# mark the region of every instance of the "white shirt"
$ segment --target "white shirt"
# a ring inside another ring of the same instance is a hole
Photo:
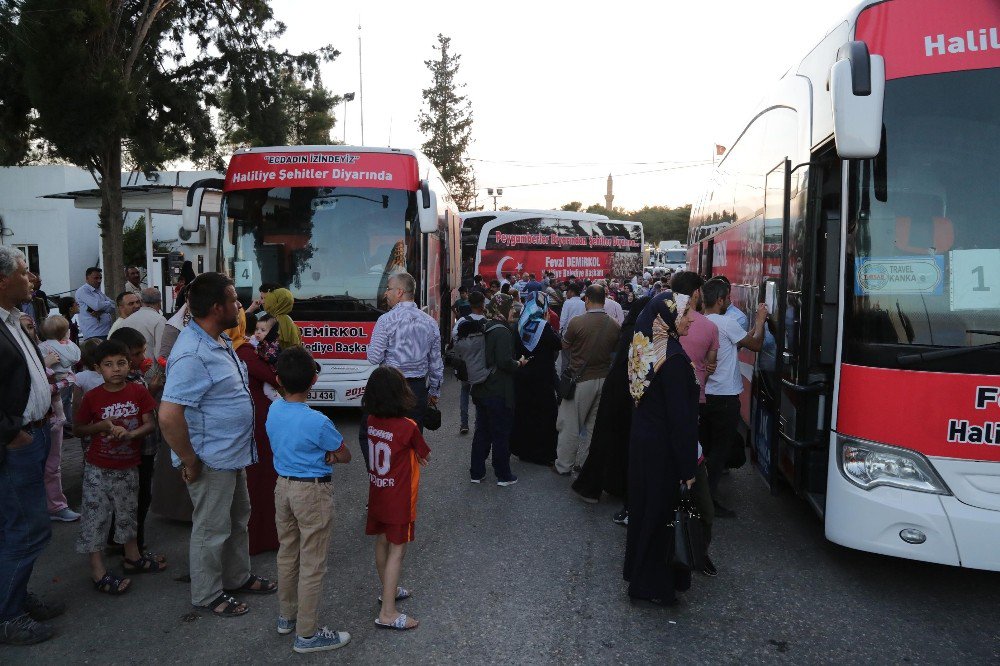
[[[108,333],[108,337],[116,331],[123,326],[126,318],[124,318],[119,316],[112,324]]]
[[[623,324],[625,316],[621,305],[611,298],[605,300],[604,311],[621,326]]]
[[[738,351],[737,344],[747,336],[746,332],[734,318],[718,314],[710,314],[706,317],[717,326],[719,333],[719,345],[716,371],[708,377],[705,389],[706,395],[739,395],[743,389],[743,379],[739,368]]]
[[[575,296],[566,300],[560,313],[560,334],[564,335],[570,320],[574,317],[583,314],[586,310],[586,306],[583,301],[579,296]]]
[[[464,321],[471,320],[481,320],[485,319],[485,315],[478,314],[478,313],[473,312],[457,320],[452,329],[451,335],[453,339],[457,336],[458,332],[459,325]]]
[[[49,411],[51,404],[51,395],[48,381],[44,366],[38,355],[34,344],[21,328],[19,320],[22,314],[17,308],[7,311],[0,307],[0,317],[13,337],[17,341],[29,370],[30,383],[29,396],[22,417],[24,425],[43,418]]]
[[[138,330],[146,340],[146,350],[145,357],[155,360],[161,343],[163,331],[166,324],[166,319],[155,308],[144,306],[123,320],[121,325]]]
[[[746,333],[747,332],[749,321],[747,316],[743,313],[741,309],[731,304],[723,315],[736,321]]]
[[[388,312],[380,316],[375,325],[367,351],[368,361],[374,365],[387,365],[397,368],[407,378],[428,377],[428,395],[438,397],[443,380],[443,362],[441,352],[441,336],[438,324],[433,318],[419,309],[413,301],[403,301],[398,303]]]

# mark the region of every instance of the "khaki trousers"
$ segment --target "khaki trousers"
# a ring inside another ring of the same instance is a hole
[[[579,382],[576,387],[574,398],[570,400],[563,400],[559,407],[557,426],[558,431],[556,469],[561,473],[571,472],[574,466],[582,467],[588,455],[599,403],[605,378],[601,378]]]
[[[247,526],[251,510],[245,470],[222,471],[203,466],[200,477],[193,483],[187,485],[193,506],[190,552],[191,600],[194,605],[203,606],[212,602],[226,589],[240,588],[250,577],[250,562]]]
[[[275,489],[275,519],[280,546],[277,555],[279,612],[282,617],[296,620],[297,636],[311,637],[317,629],[318,608],[322,591],[322,581],[327,569],[327,557],[333,522],[333,507],[332,484],[289,480],[278,476]]]

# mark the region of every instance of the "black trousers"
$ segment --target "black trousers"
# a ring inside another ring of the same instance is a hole
[[[426,377],[421,378],[407,378],[407,383],[416,398],[416,406],[406,415],[418,425],[419,431],[423,433],[423,422],[428,403],[428,390]],[[361,420],[358,433],[359,443],[365,463],[365,469],[368,470],[369,458],[367,431],[368,414],[362,410]]]
[[[717,500],[717,487],[736,438],[740,414],[739,395],[710,395],[706,395],[706,403],[700,406],[699,438],[705,453],[709,487],[713,500]]]

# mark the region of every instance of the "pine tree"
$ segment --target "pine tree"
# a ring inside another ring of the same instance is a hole
[[[421,148],[439,170],[450,187],[453,197],[461,210],[470,210],[474,204],[476,192],[475,176],[471,167],[466,161],[466,153],[471,141],[471,133],[473,118],[470,100],[458,92],[466,86],[457,82],[461,56],[450,51],[450,38],[441,34],[437,35],[438,44],[433,48],[439,53],[436,59],[426,60],[425,64],[432,74],[432,85],[423,91],[425,106],[418,118],[418,128],[428,138]]]

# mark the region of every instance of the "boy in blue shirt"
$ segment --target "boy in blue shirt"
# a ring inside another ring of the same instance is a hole
[[[350,634],[318,626],[317,615],[331,534],[333,508],[331,464],[350,462],[351,454],[331,420],[306,404],[308,392],[318,377],[318,366],[308,351],[301,346],[283,350],[277,361],[277,376],[287,395],[271,404],[266,423],[266,428],[273,453],[273,463],[278,476],[275,491],[276,526],[280,544],[277,556],[279,611],[277,630],[282,635],[297,631],[292,650],[303,653],[337,649],[350,641]]]

